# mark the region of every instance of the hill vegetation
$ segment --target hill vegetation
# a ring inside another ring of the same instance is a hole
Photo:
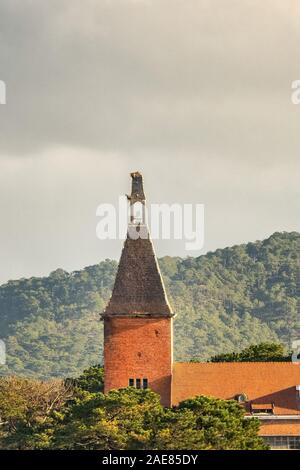
[[[265,342],[282,343],[290,349],[292,340],[300,338],[300,233],[276,233],[266,240],[218,250],[199,257],[186,259],[166,257],[159,260],[170,301],[177,315],[175,322],[174,348],[176,361],[205,360],[217,355],[242,350],[253,344]],[[0,367],[0,374],[14,374],[40,379],[75,376],[92,365],[102,361],[102,324],[99,320],[99,312],[103,311],[111,292],[117,267],[116,261],[106,260],[96,265],[71,273],[58,269],[47,277],[11,281],[0,287],[0,337],[6,342],[7,364]]]
[[[261,343],[257,345],[252,345],[239,352],[226,353],[217,355],[212,357],[209,362],[291,362],[292,358],[292,352],[288,353],[282,344],[272,343]],[[194,362],[196,361],[192,360]]]

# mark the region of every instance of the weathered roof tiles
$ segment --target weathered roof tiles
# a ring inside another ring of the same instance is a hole
[[[172,316],[173,314],[166,295],[163,282],[155,254],[152,242],[150,238],[145,238],[132,239],[128,236],[125,241],[111,298],[103,315],[143,315]]]

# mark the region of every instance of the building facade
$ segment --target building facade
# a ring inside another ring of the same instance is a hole
[[[138,388],[149,388],[158,393],[164,406],[177,405],[180,401],[199,395],[205,395],[225,399],[235,399],[245,407],[245,419],[250,419],[254,416],[259,418],[261,422],[260,433],[273,448],[282,449],[300,449],[300,364],[277,362],[225,363],[173,363],[173,319],[174,315],[167,298],[163,282],[145,219],[145,197],[141,173],[131,173],[132,181],[132,192],[128,197],[130,208],[130,219],[127,236],[122,252],[111,298],[102,316],[104,323],[104,356],[105,392],[115,389],[131,386]],[[135,208],[139,204],[143,210],[136,215]]]

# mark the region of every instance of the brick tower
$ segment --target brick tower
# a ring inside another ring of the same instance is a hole
[[[142,175],[137,172],[131,174],[132,180],[132,192],[128,198],[130,206],[130,219],[127,236],[125,241],[111,298],[102,316],[104,323],[104,353],[105,391],[131,386],[138,388],[150,388],[161,396],[161,401],[164,406],[171,406],[172,352],[172,328],[173,314],[167,299],[162,279],[152,243],[145,220],[145,197],[143,187]],[[135,210],[138,205],[143,209],[141,217],[135,216]]]

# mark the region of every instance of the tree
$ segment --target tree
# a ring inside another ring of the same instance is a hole
[[[178,409],[180,412],[189,410],[193,414],[192,429],[197,430],[202,433],[203,439],[203,448],[217,450],[261,450],[267,448],[262,439],[258,436],[259,422],[256,418],[244,419],[244,410],[235,400],[223,400],[204,396],[200,396],[193,399],[186,400],[180,403]]]
[[[163,418],[157,431],[153,439],[151,448],[156,450],[183,450],[187,449],[192,450],[202,450],[207,449],[207,445],[205,443],[204,434],[204,430],[197,427],[197,420],[196,416],[192,410],[184,409],[174,408],[172,409],[165,409]]]
[[[259,427],[259,422],[256,418],[244,420],[244,410],[234,401],[228,401],[205,397],[200,397],[182,402],[178,407],[170,408],[163,408],[160,403],[159,396],[149,390],[137,390],[133,388],[110,391],[107,395],[101,393],[91,394],[84,392],[81,398],[71,405],[60,423],[56,425],[51,443],[51,448],[68,449],[75,449],[134,450],[141,449],[154,450],[193,449],[198,450],[203,449],[226,450],[231,449],[250,450],[267,448],[257,434]]]
[[[272,343],[261,343],[257,345],[252,345],[238,353],[233,352],[233,353],[220,354],[212,357],[210,360],[212,362],[269,362],[267,361],[276,362],[291,362],[291,356],[287,354],[285,348],[282,344]]]
[[[158,395],[149,390],[138,390],[132,388],[111,391],[106,396],[102,393],[93,393],[83,392],[70,407],[66,409],[63,418],[56,424],[53,435],[51,448],[96,450],[101,449],[107,450],[140,449],[149,449],[153,434],[163,412]]]
[[[44,382],[16,377],[5,377],[0,379],[0,427],[1,431],[0,438],[0,448],[21,449],[35,448],[35,433],[41,429],[45,424],[52,421],[52,417],[54,413],[62,409],[63,405],[72,397],[72,391],[70,387],[65,386],[61,380],[55,380]]]
[[[81,390],[93,393],[98,392],[103,392],[104,386],[104,370],[102,365],[96,365],[84,370],[82,374],[78,377],[74,379],[66,379],[66,384],[72,384],[72,386]]]
[[[172,408],[163,408],[158,395],[150,390],[138,390],[132,387],[112,391],[106,394],[97,391],[89,392],[95,385],[95,377],[102,377],[100,367],[96,366],[85,372],[82,377],[66,384],[61,381],[42,382],[13,377],[0,379],[0,449],[46,449],[129,450],[145,449],[150,450],[199,449],[261,449],[266,447],[257,435],[259,424],[257,419],[244,419],[244,410],[234,401],[228,401],[200,396],[183,402]],[[73,385],[78,380],[77,386]]]

